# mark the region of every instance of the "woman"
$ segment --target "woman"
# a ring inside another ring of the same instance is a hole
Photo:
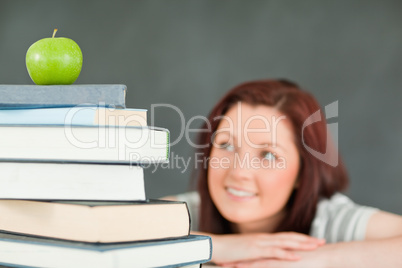
[[[396,252],[402,251],[402,217],[355,204],[339,192],[347,188],[348,178],[343,163],[327,137],[327,125],[323,115],[319,121],[316,112],[321,109],[314,97],[293,83],[283,80],[264,80],[244,83],[232,89],[219,101],[210,114],[199,139],[199,153],[207,163],[198,169],[198,191],[179,195],[175,199],[187,201],[193,218],[193,229],[212,236],[214,248],[213,262],[225,266],[251,267],[280,266],[289,267],[334,266],[338,267],[351,266],[377,267],[402,266],[402,259]]]

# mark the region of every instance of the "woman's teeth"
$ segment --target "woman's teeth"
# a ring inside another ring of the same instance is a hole
[[[228,187],[227,190],[229,193],[235,196],[242,197],[249,197],[257,195],[255,193],[239,190],[238,190]]]

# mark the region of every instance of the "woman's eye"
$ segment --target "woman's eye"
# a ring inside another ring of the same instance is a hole
[[[275,160],[276,158],[275,154],[271,152],[263,152],[262,155],[263,158],[269,160]]]
[[[234,146],[229,143],[224,143],[216,145],[219,147],[217,148],[223,149],[227,151],[232,152],[234,151]]]

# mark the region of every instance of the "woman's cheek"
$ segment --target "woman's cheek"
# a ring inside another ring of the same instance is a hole
[[[208,172],[208,185],[210,193],[215,192],[223,185],[223,181],[224,177],[222,170],[214,168],[210,166],[209,165]]]
[[[270,197],[271,202],[274,202],[280,204],[285,204],[290,196],[292,192],[295,187],[296,178],[297,176],[297,172],[288,169],[286,170],[272,170],[261,176],[258,181],[260,191],[262,196],[266,197]],[[275,196],[274,200],[271,199]]]

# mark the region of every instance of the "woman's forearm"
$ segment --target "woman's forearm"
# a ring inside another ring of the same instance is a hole
[[[398,237],[381,240],[346,242],[325,245],[313,251],[299,251],[294,252],[301,257],[298,261],[292,261],[264,258],[258,260],[244,261],[232,263],[231,267],[244,268],[276,267],[279,268],[303,268],[307,267],[332,268],[355,267],[375,268],[382,267],[402,267],[402,236]]]
[[[369,268],[388,267],[402,267],[402,236],[392,238],[373,240],[345,242],[324,245],[310,251],[300,250],[293,251],[295,254],[301,257],[299,261],[280,260],[270,259],[269,256],[262,257],[262,259],[248,262],[255,264],[255,267],[259,267],[260,264],[275,265],[279,267],[335,267],[365,267]],[[234,236],[227,236],[229,242],[226,246],[224,251],[229,255],[233,254],[235,258],[232,260],[230,256],[217,256],[218,252],[215,252],[214,261],[220,260],[225,261],[234,261],[238,258],[242,259],[240,253],[248,251],[240,245],[252,245],[256,243],[249,243],[245,237],[238,241],[236,241],[235,237],[241,238],[241,235]],[[213,241],[221,237],[213,235]],[[255,241],[258,236],[253,237],[247,237]],[[219,251],[219,245],[214,249]],[[211,234],[197,233],[198,234],[210,235]],[[247,264],[243,267],[249,267]],[[235,245],[240,246],[238,249]],[[242,261],[246,261],[247,257],[246,258]],[[252,264],[250,267],[254,267]]]
[[[386,239],[365,241],[345,242],[325,245],[313,252],[302,252],[300,253],[306,256],[302,256],[301,263],[304,259],[308,260],[310,258],[314,259],[315,255],[324,263],[326,267],[375,267],[373,268],[382,267],[402,267],[402,236],[398,237],[390,238]]]
[[[227,234],[221,235],[193,232],[191,233],[211,236],[213,244],[213,250],[212,261],[218,264],[232,263],[251,260],[268,259],[272,259],[293,261],[297,261],[299,258],[295,253],[295,251],[312,251],[323,245],[324,241],[304,234],[289,232],[284,232],[271,234],[265,233],[235,234]]]

